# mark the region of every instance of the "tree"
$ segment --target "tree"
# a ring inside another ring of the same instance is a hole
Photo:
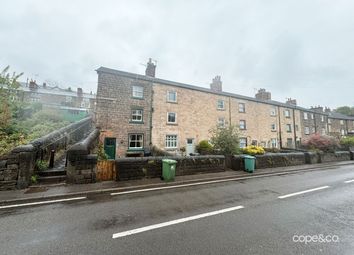
[[[354,116],[354,107],[346,106],[343,106],[336,108],[335,111],[342,114],[352,116]]]
[[[24,73],[16,74],[14,71],[11,75],[9,72],[10,66],[6,66],[0,74],[0,129],[4,129],[10,125],[13,113],[13,108],[16,107],[14,100],[16,96],[17,92],[18,87],[19,89],[19,84],[16,80]]]
[[[212,135],[211,139],[211,143],[214,147],[214,149],[219,151],[223,154],[226,155],[230,155],[237,154],[239,151],[239,141],[238,130],[235,126],[231,125],[229,126],[224,128],[220,127],[217,127],[211,130],[210,129],[211,136]]]

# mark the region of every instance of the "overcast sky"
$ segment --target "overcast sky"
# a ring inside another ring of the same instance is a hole
[[[272,99],[283,102],[289,97],[297,99],[299,105],[306,107],[317,105],[335,107],[343,105],[354,105],[354,1],[326,0],[230,1],[155,1],[151,0],[141,1],[103,1],[63,1],[32,1],[2,0],[0,6],[0,68],[10,65],[12,70],[25,73],[22,79],[33,78],[39,82],[50,81],[64,87],[83,87],[85,91],[97,91],[97,75],[94,70],[101,66],[143,74],[145,69],[143,65],[150,57],[157,61],[157,77],[204,87],[208,87],[214,75],[221,75],[224,91],[253,96],[256,89],[264,88],[272,92]]]

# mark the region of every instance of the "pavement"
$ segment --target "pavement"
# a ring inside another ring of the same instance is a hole
[[[216,181],[233,181],[241,179],[256,178],[264,176],[268,176],[288,174],[305,171],[332,170],[339,166],[346,165],[354,165],[354,161],[343,161],[341,162],[336,162],[320,164],[303,165],[287,167],[260,169],[256,169],[254,173],[249,173],[242,171],[234,171],[230,169],[224,172],[179,176],[175,177],[175,181],[167,183],[159,178],[148,178],[139,180],[119,181],[121,182],[111,181],[100,182],[89,184],[81,184],[77,185],[67,184],[35,186],[31,186],[26,189],[20,190],[0,191],[0,206],[3,205],[18,203],[25,203],[37,201],[59,199],[64,199],[77,196],[84,196],[114,192],[124,192],[145,189],[152,189],[160,187],[176,186],[190,184],[195,184],[201,185]]]
[[[126,192],[96,193],[78,200],[49,204],[40,204],[33,206],[0,208],[0,249],[2,254],[155,254],[315,254],[353,254],[354,246],[354,165],[341,163],[319,168],[307,169],[303,171],[293,170],[292,174],[280,174],[269,177],[243,178],[231,181],[207,183],[203,185],[187,186],[169,189],[165,186],[155,190],[149,189],[139,192],[132,190]]]

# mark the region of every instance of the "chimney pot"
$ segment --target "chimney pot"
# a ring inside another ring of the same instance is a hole
[[[150,57],[146,67],[145,74],[146,76],[155,77],[156,69],[156,64],[153,63],[151,58]]]
[[[222,85],[221,76],[217,75],[218,76],[214,76],[216,77],[212,79],[212,83],[210,85],[210,89],[213,91],[218,92],[222,92]]]
[[[264,88],[260,88],[262,89],[259,89],[255,96],[255,98],[261,100],[265,101],[267,100],[271,100],[271,93],[266,91]]]

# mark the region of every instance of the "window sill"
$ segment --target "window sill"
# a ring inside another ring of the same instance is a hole
[[[144,98],[142,97],[130,97],[133,99],[144,100]]]
[[[167,122],[166,124],[168,125],[177,126],[179,124],[175,123],[171,123]]]
[[[165,150],[168,151],[174,151],[178,149],[177,147],[173,148],[174,147],[165,147]]]
[[[130,148],[126,151],[129,152],[140,152],[145,150],[142,148],[135,148],[137,149],[133,148]]]
[[[220,109],[222,108],[217,108],[218,111],[226,111],[226,109],[224,108]]]
[[[176,101],[165,101],[168,103],[175,104],[179,103]]]
[[[248,130],[245,128],[241,129],[240,127],[241,132],[242,131]]]
[[[271,130],[271,132],[277,132],[277,130]]]
[[[244,111],[239,111],[239,113],[247,113]]]
[[[129,121],[130,124],[144,124],[144,123],[142,120],[141,122],[137,121]]]

